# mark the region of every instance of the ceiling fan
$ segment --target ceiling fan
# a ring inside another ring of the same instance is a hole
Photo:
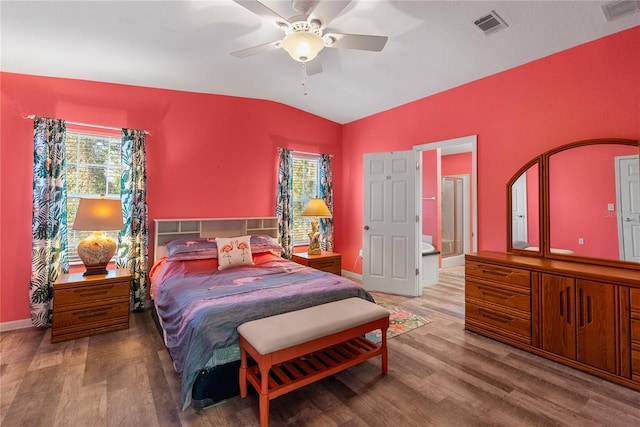
[[[322,65],[317,55],[325,47],[330,48],[351,49],[373,51],[382,51],[389,37],[384,36],[334,33],[325,31],[332,20],[342,12],[351,1],[317,0],[292,0],[293,9],[300,14],[287,19],[272,10],[258,0],[233,0],[238,4],[281,29],[285,34],[283,39],[236,51],[230,54],[236,57],[242,58],[282,48],[295,60],[303,63],[306,75],[312,75],[322,72]]]

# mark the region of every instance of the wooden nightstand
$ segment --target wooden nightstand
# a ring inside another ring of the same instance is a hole
[[[129,323],[130,287],[131,276],[128,269],[111,269],[105,274],[83,276],[83,273],[73,273],[61,275],[53,286],[53,316],[51,336],[52,343],[123,329],[128,329]]]
[[[332,273],[337,275],[341,275],[341,254],[330,252],[323,252],[319,255],[310,255],[305,252],[292,254],[292,261],[304,265],[320,270]]]

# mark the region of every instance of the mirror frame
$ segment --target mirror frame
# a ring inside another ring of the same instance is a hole
[[[534,256],[557,260],[580,262],[586,262],[599,265],[625,267],[640,270],[640,263],[627,261],[551,253],[550,218],[550,208],[549,204],[550,186],[549,172],[550,158],[555,154],[571,149],[586,146],[608,144],[628,145],[637,147],[640,156],[640,145],[638,140],[608,138],[577,141],[554,148],[535,157],[517,171],[507,183],[507,252],[522,255]],[[512,200],[511,189],[513,184],[519,177],[523,173],[537,162],[539,166],[539,234],[540,250],[536,252],[513,248],[512,235]]]

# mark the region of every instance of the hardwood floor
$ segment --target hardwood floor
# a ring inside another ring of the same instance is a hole
[[[378,358],[271,401],[270,426],[581,426],[640,426],[640,393],[510,347],[464,330],[464,293],[462,276],[443,271],[440,284],[425,289],[422,297],[412,299],[375,293],[376,300],[391,303],[432,320],[429,324],[389,340],[389,374],[381,375]],[[179,409],[179,380],[149,314],[131,313],[130,329],[56,344],[50,344],[50,330],[23,329],[0,334],[0,424],[4,426],[258,426],[258,400],[255,393],[243,400],[237,397],[202,411]]]

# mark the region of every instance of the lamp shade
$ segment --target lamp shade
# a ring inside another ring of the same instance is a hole
[[[303,211],[302,216],[307,216],[327,218],[331,218],[332,215],[327,206],[324,200],[320,198],[312,198],[308,203]]]
[[[75,220],[72,229],[82,231],[100,231],[121,230],[123,226],[122,205],[119,199],[102,199],[80,198]]]
[[[324,42],[321,36],[317,34],[305,31],[300,31],[287,34],[283,39],[280,46],[295,60],[301,62],[305,62],[313,60],[324,47]]]

